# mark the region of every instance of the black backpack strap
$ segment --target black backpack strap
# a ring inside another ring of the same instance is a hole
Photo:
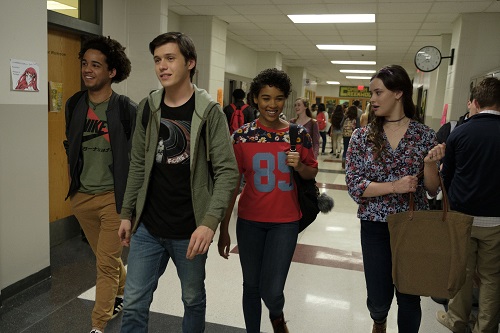
[[[209,135],[210,135],[207,130],[208,118],[208,113],[206,119],[206,120],[202,126],[200,134],[200,136],[204,144],[204,148],[206,152],[206,158],[211,179],[213,180],[215,175],[214,172],[212,163],[208,150],[208,143]],[[212,100],[209,104],[208,108],[210,113],[217,104],[218,106],[218,103]]]
[[[81,90],[83,91],[79,91],[69,98],[66,104],[65,115],[65,133],[66,139],[62,141],[67,154],[69,147],[69,143],[67,139],[69,135],[69,130],[71,122],[72,117],[77,104],[80,99],[86,91],[87,90]]]
[[[149,101],[146,101],[144,105],[141,121],[143,128],[145,129],[147,128],[150,116],[151,110],[150,111]]]
[[[290,146],[290,151],[296,151],[296,145],[298,134],[298,128],[297,124],[289,122],[289,128]]]
[[[70,122],[71,124],[71,119],[75,108],[82,95],[85,94],[86,90],[82,90],[74,94],[68,101],[68,106],[66,112],[66,126],[69,127]]]
[[[124,95],[119,95],[120,119],[127,139],[128,140],[129,140],[131,135],[132,129],[131,123],[130,104],[131,103],[129,98]]]
[[[289,129],[290,147],[290,151],[295,152],[296,150],[296,145],[298,134],[298,125],[295,123],[291,123],[290,121],[289,125]],[[290,166],[290,187],[292,184],[292,179],[294,179],[294,175],[295,171],[292,166],[291,168]]]

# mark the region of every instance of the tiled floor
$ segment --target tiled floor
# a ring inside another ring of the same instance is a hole
[[[362,333],[371,332],[372,321],[366,308],[366,294],[359,236],[359,221],[356,217],[357,206],[346,192],[344,176],[340,161],[330,155],[320,156],[320,171],[317,177],[322,189],[335,199],[335,207],[329,215],[319,215],[318,219],[299,236],[297,249],[287,282],[285,293],[286,298],[285,313],[290,331],[294,333],[320,333],[343,332]],[[52,249],[51,258],[53,278],[5,301],[0,313],[0,332],[77,332],[88,333],[90,329],[90,313],[93,305],[95,272],[95,262],[89,247],[78,237]],[[242,279],[237,250],[231,253],[229,260],[225,260],[218,255],[216,246],[210,246],[206,282],[207,296],[207,333],[245,332],[241,307]],[[178,279],[173,265],[168,268],[161,280],[151,308],[150,332],[180,332],[182,309]],[[436,321],[435,312],[443,307],[435,303],[430,298],[422,297],[422,315],[421,333],[441,333],[450,332]],[[396,317],[397,307],[394,301],[388,320],[387,333],[397,332]],[[108,324],[106,333],[119,332],[120,316]],[[263,312],[262,331],[272,332],[267,313]],[[230,230],[234,244],[235,238],[234,213]]]

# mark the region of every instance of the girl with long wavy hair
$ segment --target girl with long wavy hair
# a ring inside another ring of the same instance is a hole
[[[435,131],[415,120],[415,107],[412,100],[413,86],[408,74],[401,66],[392,65],[381,68],[370,80],[371,106],[375,116],[371,123],[354,131],[348,146],[346,157],[346,182],[349,194],[359,204],[357,216],[361,219],[361,240],[367,295],[367,306],[373,321],[373,333],[386,333],[387,317],[395,293],[397,298],[398,310],[398,331],[408,333],[418,333],[421,317],[420,296],[410,295],[401,293],[393,286],[390,239],[386,217],[390,214],[409,210],[409,192],[415,195],[415,210],[429,209],[426,194],[435,195],[439,188],[438,161],[444,156],[445,144],[437,144]],[[416,176],[423,169],[424,175],[423,179]]]

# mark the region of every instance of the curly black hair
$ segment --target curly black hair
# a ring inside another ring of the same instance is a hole
[[[261,90],[264,86],[269,86],[274,87],[282,91],[286,99],[287,99],[291,91],[291,81],[288,75],[284,71],[273,68],[262,70],[256,77],[255,77],[251,83],[249,92],[253,99],[258,97]]]
[[[109,70],[116,69],[116,74],[112,79],[112,83],[118,83],[126,79],[130,75],[131,69],[131,63],[124,51],[126,49],[119,42],[109,37],[99,36],[92,36],[85,40],[84,41],[78,56],[81,61],[84,55],[87,50],[92,49],[102,52],[105,56],[107,65]]]

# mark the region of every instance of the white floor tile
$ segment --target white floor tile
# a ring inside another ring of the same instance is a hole
[[[371,331],[372,321],[366,307],[366,290],[363,272],[357,271],[312,265],[294,262],[291,267],[285,290],[286,302],[284,312],[290,331],[296,333],[322,333],[341,332],[364,333]],[[213,244],[210,248],[207,269],[206,287],[207,291],[207,321],[220,324],[244,328],[241,300],[242,296],[242,275],[238,255],[231,254],[229,260],[225,260],[218,255],[217,246],[218,233],[216,233]],[[331,213],[319,215],[317,220],[299,236],[299,244],[321,246],[343,251],[361,252],[359,231],[360,227],[359,220],[356,216],[357,205],[349,196],[346,190],[325,190],[335,199],[335,207]],[[151,311],[179,316],[183,314],[180,286],[174,265],[170,263],[160,281],[151,306]],[[448,331],[435,320],[435,312],[443,307],[435,303],[430,298],[422,297],[423,316],[420,332],[429,333],[444,333]],[[319,172],[316,181],[331,184],[345,185],[344,173]],[[389,316],[387,333],[397,333],[396,315],[397,306],[394,300]],[[340,163],[323,162],[327,159],[335,159],[330,155],[320,155],[320,169],[331,170],[341,170]],[[262,324],[262,332],[272,332],[267,310],[263,305]],[[234,210],[229,229],[232,243],[236,243],[235,228],[237,205]],[[81,294],[80,298],[93,300],[95,287]]]

